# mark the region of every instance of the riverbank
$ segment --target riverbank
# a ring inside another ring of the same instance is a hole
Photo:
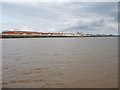
[[[65,37],[63,38],[67,37],[65,38],[70,37],[120,37],[118,36],[114,36],[116,35],[110,36],[78,36],[80,35],[76,36],[78,35],[74,36],[71,36],[67,35],[69,36],[65,35],[0,35],[0,38],[50,38],[48,37],[55,38],[60,38]]]

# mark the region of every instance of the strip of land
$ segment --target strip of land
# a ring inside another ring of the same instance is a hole
[[[68,38],[75,37],[119,37],[114,35],[108,36],[72,36],[58,35],[0,35],[0,38],[51,38],[49,37],[54,38],[58,38],[67,37],[65,38],[70,37]]]

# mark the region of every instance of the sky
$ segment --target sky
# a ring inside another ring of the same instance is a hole
[[[45,32],[59,32],[61,31],[74,33],[76,32],[80,32],[94,34],[118,34],[118,3],[116,2],[4,2],[0,3],[2,4],[2,27],[0,30],[1,31],[12,29],[19,30],[23,30]]]

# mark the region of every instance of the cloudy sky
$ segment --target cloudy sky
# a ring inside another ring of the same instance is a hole
[[[28,2],[3,2],[2,5],[2,28],[0,31],[6,30],[9,29],[17,29],[38,31],[47,32],[57,32],[61,31],[68,32],[80,32],[96,34],[96,33],[101,34],[117,34],[118,32],[118,22],[117,18],[118,8],[118,3],[116,2],[30,2],[32,3]]]

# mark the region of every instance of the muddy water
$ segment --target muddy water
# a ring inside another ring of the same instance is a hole
[[[111,88],[118,87],[118,45],[117,38],[113,37],[105,38],[102,37],[98,38],[92,37],[94,38],[89,38],[85,37],[87,38],[40,38],[34,39],[36,38],[18,39],[3,39],[2,42],[2,57],[3,63],[2,61],[3,67],[2,65],[3,71],[3,81],[2,83],[3,87],[26,88],[64,88],[62,87],[69,88],[77,88],[75,87],[83,88],[87,88],[85,87],[92,88],[107,88],[107,87]]]

